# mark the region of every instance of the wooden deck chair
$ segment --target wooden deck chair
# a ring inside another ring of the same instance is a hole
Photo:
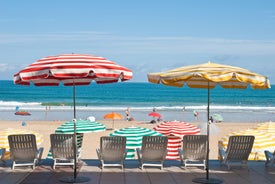
[[[136,149],[136,150],[138,157],[139,163],[140,161],[141,169],[145,168],[143,167],[145,166],[157,166],[161,168],[159,169],[163,169],[163,164],[165,160],[167,152],[168,137],[166,136],[143,136],[141,149],[139,148]]]
[[[207,135],[185,135],[182,140],[182,149],[180,149],[178,150],[182,164],[186,170],[187,165],[188,166],[203,166],[205,170],[206,166],[206,162],[207,146]]]
[[[273,166],[273,165],[275,162],[275,150],[272,154],[270,151],[266,150],[264,151],[266,159],[265,165],[267,168],[268,165]]]
[[[54,170],[57,165],[62,166],[71,166],[75,167],[74,162],[74,135],[72,134],[51,134],[50,137],[51,147],[52,157],[54,161],[53,166],[53,168]]]
[[[41,158],[43,153],[44,148],[40,147],[42,148],[37,149],[36,136],[33,134],[19,134],[15,135],[9,135],[8,137],[10,153],[10,157],[13,163],[12,164],[12,169],[13,169],[17,166],[32,166],[33,170],[35,167],[37,162],[42,159]]]
[[[120,166],[123,170],[124,166],[124,162],[126,157],[127,152],[126,145],[126,137],[118,136],[102,136],[100,139],[100,148],[97,148],[96,151],[99,159],[101,163],[101,167],[103,170],[105,166]]]
[[[219,156],[221,165],[226,165],[230,170],[230,166],[236,165],[239,166],[244,166],[248,168],[247,162],[253,146],[255,137],[253,136],[230,136],[229,139],[227,149],[226,149],[219,144]]]

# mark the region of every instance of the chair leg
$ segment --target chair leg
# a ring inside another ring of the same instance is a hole
[[[34,170],[36,166],[36,162],[37,160],[35,158],[32,166],[33,171]]]
[[[54,159],[53,168],[54,171],[55,169],[56,163],[56,159]]]
[[[103,171],[105,164],[104,166],[104,162],[105,161],[101,160],[101,168]]]
[[[121,168],[123,171],[124,167],[124,161],[121,161]]]
[[[12,170],[14,170],[15,166],[16,162],[15,164],[15,161],[13,161],[12,166]]]
[[[187,170],[186,164],[187,160],[184,160],[183,165],[185,170],[186,168]]]

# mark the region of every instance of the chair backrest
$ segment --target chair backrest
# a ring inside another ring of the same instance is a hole
[[[102,136],[100,139],[100,144],[101,156],[103,160],[108,161],[119,161],[125,159],[126,153],[126,137],[120,136]]]
[[[51,134],[50,137],[51,146],[52,156],[54,158],[73,159],[74,157],[74,135],[72,134]]]
[[[142,152],[142,160],[152,161],[156,161],[165,160],[165,159],[167,152],[168,137],[166,136],[143,136],[142,143],[141,154]]]
[[[34,134],[19,134],[15,135],[9,135],[8,137],[10,153],[11,159],[17,161],[32,161],[36,158],[37,154],[37,150],[36,137]]]
[[[226,152],[227,154],[226,159],[229,160],[233,160],[237,161],[248,160],[249,155],[251,152],[254,142],[255,137],[253,136],[230,136],[229,139],[227,148]]]
[[[182,143],[183,157],[185,159],[201,160],[205,160],[206,159],[207,143],[207,135],[185,135],[183,138]]]

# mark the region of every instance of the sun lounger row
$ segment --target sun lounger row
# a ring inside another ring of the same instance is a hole
[[[29,165],[35,168],[35,164],[40,160],[43,152],[43,148],[37,149],[35,135],[31,134],[22,134],[18,135],[11,135],[8,137],[9,141],[11,158],[13,162],[12,167]],[[142,144],[141,148],[137,148],[136,150],[141,170],[146,166],[155,166],[163,168],[163,163],[165,160],[167,152],[168,138],[167,136],[144,136],[142,140]],[[118,136],[104,136],[100,138],[100,147],[96,150],[102,169],[106,166],[119,166],[123,169],[127,152],[126,145],[126,137]],[[178,150],[182,164],[185,168],[189,166],[202,166],[205,170],[206,166],[207,140],[207,135],[185,135],[182,140],[182,148]],[[254,142],[254,136],[230,136],[227,149],[219,147],[219,155],[221,163],[228,166],[228,169],[237,162],[241,163],[241,166],[247,166],[247,161]],[[53,162],[53,168],[54,170],[56,165],[66,165],[75,166],[74,159],[74,138],[73,134],[50,134],[51,146],[51,150]],[[79,159],[79,151],[77,151],[77,163]],[[5,150],[3,149],[0,153],[3,155]],[[77,146],[77,150],[81,149]],[[271,162],[271,158],[267,161]]]

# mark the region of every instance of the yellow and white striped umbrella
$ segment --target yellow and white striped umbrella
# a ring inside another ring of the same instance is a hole
[[[210,112],[210,89],[215,88],[218,84],[223,88],[227,88],[246,89],[250,85],[252,89],[265,89],[270,88],[270,84],[268,79],[264,76],[250,71],[239,67],[237,67],[208,62],[208,63],[203,64],[186,66],[163,72],[155,73],[150,73],[147,75],[148,81],[152,83],[168,85],[169,86],[182,87],[186,84],[188,87],[195,88],[203,88],[208,89],[207,120],[207,130],[209,130]],[[209,171],[208,166],[209,154],[207,154],[206,163],[206,179],[209,180]],[[209,131],[207,131],[207,150],[209,150]]]
[[[268,122],[267,122],[259,124],[258,125],[256,128],[257,130],[272,134],[275,138],[275,122],[270,122],[272,121]]]
[[[265,89],[270,88],[270,84],[268,79],[264,76],[250,71],[239,67],[237,67],[209,62],[204,64],[187,66],[178,68],[164,72],[154,73],[148,73],[148,81],[150,82],[159,84],[160,83],[171,86],[181,87],[185,84],[192,88],[214,88],[217,84],[225,88],[232,88],[245,89],[250,84],[253,89]]]
[[[7,128],[9,129],[0,130],[0,148],[6,148],[6,151],[5,158],[9,159],[9,146],[8,137],[9,135],[20,134],[33,134],[37,137],[36,138],[37,145],[40,145],[43,141],[43,135],[40,134],[30,130],[23,129],[19,129]]]
[[[251,154],[249,156],[249,160],[265,160],[265,157],[264,150],[268,150],[272,152],[274,151],[275,145],[275,138],[270,134],[259,130],[255,128],[251,129],[249,129],[237,131],[230,134],[222,138],[219,142],[223,147],[227,148],[228,140],[229,140],[229,136],[240,135],[251,135],[255,136],[255,138]]]

